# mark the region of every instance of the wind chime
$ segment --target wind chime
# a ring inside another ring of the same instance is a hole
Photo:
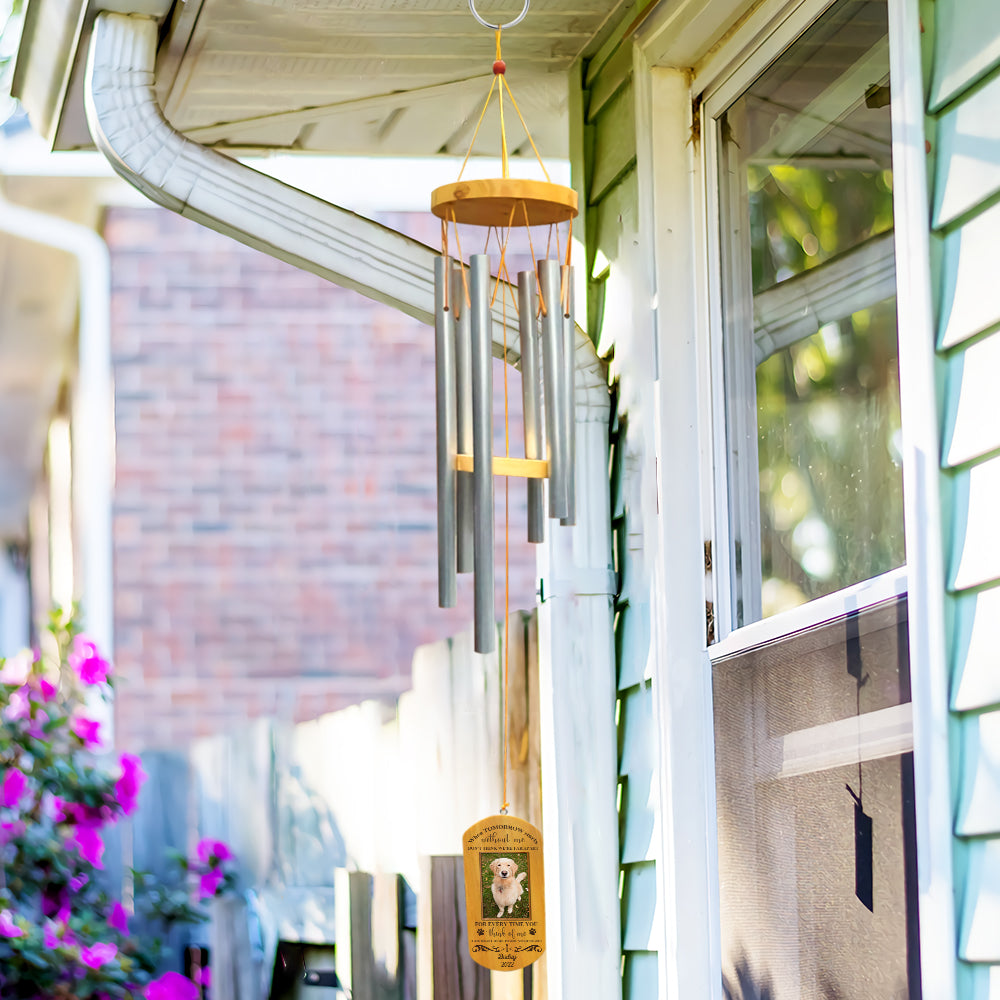
[[[441,220],[442,248],[435,270],[439,606],[452,608],[456,604],[457,574],[472,571],[474,580],[474,648],[486,654],[496,649],[493,476],[505,477],[503,804],[499,814],[485,818],[465,832],[463,839],[469,949],[476,962],[492,969],[520,969],[539,958],[545,947],[543,863],[541,832],[522,819],[508,815],[507,786],[508,759],[509,477],[527,478],[528,542],[543,542],[546,513],[566,525],[575,524],[575,454],[573,273],[571,265],[572,220],[577,214],[577,193],[550,179],[508,83],[501,53],[501,32],[525,18],[530,0],[514,20],[500,26],[484,20],[468,0],[473,17],[496,34],[493,78],[458,179],[431,192],[431,210]],[[525,458],[510,455],[507,379],[504,369],[505,455],[493,455],[493,315],[498,306],[503,322],[503,357],[507,358],[507,310],[517,317],[521,364]],[[494,93],[499,106],[502,177],[479,180],[462,179]],[[542,168],[546,181],[510,177],[504,104],[506,94]],[[533,268],[518,272],[516,287],[507,270],[507,248],[512,231],[522,229],[527,233]],[[462,258],[461,225],[485,232],[482,252]],[[532,227],[546,227],[544,257],[536,257]],[[499,254],[495,279],[488,250],[494,237]]]

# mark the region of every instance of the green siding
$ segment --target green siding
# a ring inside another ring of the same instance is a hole
[[[659,955],[653,938],[657,909],[656,843],[658,788],[653,698],[650,678],[651,620],[649,582],[641,567],[642,538],[638,534],[629,505],[639,493],[638,467],[626,457],[635,452],[625,415],[618,415],[611,429],[610,500],[618,590],[615,603],[615,638],[618,698],[619,822],[622,940],[622,983],[624,1000],[657,1000]],[[596,54],[580,66],[579,89],[571,93],[571,107],[579,119],[572,124],[571,136],[575,136],[574,182],[585,208],[583,224],[588,279],[588,330],[595,343],[601,342],[605,282],[611,271],[624,266],[618,262],[620,240],[635,224],[637,200],[635,119],[631,44],[622,42],[627,23],[614,32]],[[649,0],[638,0],[633,10],[649,5]]]
[[[628,423],[622,418],[613,434],[611,471],[616,564],[620,585],[616,603],[615,626],[618,694],[619,828],[622,892],[623,997],[655,1000],[657,993],[657,961],[653,931],[657,902],[656,854],[657,806],[658,800],[656,754],[657,741],[654,718],[652,684],[648,676],[650,663],[651,617],[648,588],[641,588],[638,577],[631,586],[640,552],[630,545],[628,497],[636,484],[628,482],[627,445]]]
[[[994,0],[938,0],[934,5],[934,70],[929,103],[931,110],[936,112],[949,103],[968,94],[969,88],[1000,63],[1000,5]]]
[[[1000,284],[996,261],[1000,240],[1000,8],[996,0],[940,0],[922,7],[932,46],[927,133],[933,137],[930,216],[936,292],[937,360],[941,374],[941,485],[946,520],[943,533],[947,574],[945,601],[950,632],[952,772],[956,780],[953,848],[958,939],[957,945],[959,997],[997,997],[1000,977],[1000,709],[1000,413],[996,387],[1000,366]]]

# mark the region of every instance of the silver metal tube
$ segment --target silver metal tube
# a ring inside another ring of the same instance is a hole
[[[560,303],[560,266],[558,261],[547,259],[538,262],[539,292],[544,304],[541,325],[546,441],[546,449],[549,466],[549,517],[562,518],[567,516],[565,474],[565,421],[559,417],[563,407],[562,388],[563,318]]]
[[[435,260],[435,348],[437,494],[438,598],[440,608],[454,607],[457,599],[456,566],[456,483],[455,456],[457,449],[455,392],[455,348],[453,316],[446,297],[448,259],[439,256]]]
[[[527,270],[518,274],[521,369],[525,458],[540,460],[543,456],[542,414],[537,325],[537,300],[534,272]],[[544,479],[527,478],[527,536],[530,543],[544,542]]]
[[[490,653],[496,649],[496,626],[494,584],[494,504],[492,458],[492,346],[491,313],[489,297],[490,267],[488,254],[475,254],[470,259],[470,307],[473,423],[474,557],[474,647],[477,652]]]
[[[465,299],[464,264],[453,264],[451,280],[451,304],[454,320],[456,371],[457,420],[457,444],[459,453],[472,456],[473,448],[471,341],[469,314]],[[458,472],[456,489],[457,547],[457,573],[469,573],[473,571],[473,474],[469,472]]]
[[[569,265],[563,265],[561,270],[564,290],[563,321],[562,385],[561,390],[562,407],[561,412],[564,420],[566,513],[559,522],[564,525],[575,525],[575,440],[576,436],[575,391],[575,339],[576,335],[574,313],[573,267]]]

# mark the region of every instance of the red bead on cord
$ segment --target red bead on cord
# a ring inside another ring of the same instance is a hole
[[[506,67],[505,62],[501,59],[499,59],[494,62],[493,67],[493,71],[495,75],[504,75]]]

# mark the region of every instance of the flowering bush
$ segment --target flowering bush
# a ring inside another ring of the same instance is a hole
[[[172,971],[155,978],[160,948],[159,938],[130,935],[129,914],[120,900],[110,897],[96,873],[104,869],[104,831],[135,811],[146,774],[137,755],[95,756],[103,741],[100,724],[87,709],[113,685],[112,668],[89,639],[76,631],[72,618],[57,612],[50,617],[51,654],[31,649],[0,662],[0,862],[0,996],[5,1000],[119,1000],[199,1000],[204,979],[198,984]],[[198,904],[230,887],[233,877],[224,867],[233,855],[221,841],[203,840],[190,861],[178,856],[176,881],[168,885],[140,872],[132,872],[135,906],[149,923],[165,930],[179,922],[196,922],[206,917]]]

